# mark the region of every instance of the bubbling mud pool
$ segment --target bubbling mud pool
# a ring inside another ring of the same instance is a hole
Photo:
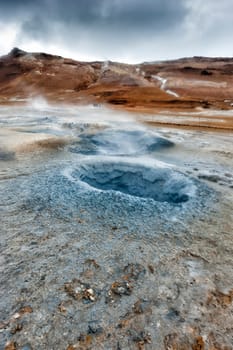
[[[194,186],[191,180],[180,174],[169,169],[151,167],[151,168],[136,164],[132,164],[125,162],[110,163],[112,162],[98,163],[99,162],[81,168],[79,175],[75,174],[79,176],[80,180],[95,188],[107,191],[110,190],[117,191],[137,197],[150,198],[160,202],[178,203],[187,202],[189,199],[189,193],[195,192]]]
[[[0,349],[35,349],[39,350],[58,349],[196,349],[203,343],[206,349],[232,347],[232,333],[226,325],[232,324],[233,270],[231,260],[233,252],[232,239],[232,184],[231,135],[203,133],[159,128],[148,128],[126,113],[113,112],[104,108],[64,106],[50,106],[45,103],[26,106],[0,108],[0,155],[1,241],[0,270]]]

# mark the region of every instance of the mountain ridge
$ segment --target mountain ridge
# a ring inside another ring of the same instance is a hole
[[[132,111],[139,111],[150,113],[165,111],[192,111],[197,108],[221,110],[231,110],[233,105],[233,58],[210,58],[197,56],[190,58],[183,58],[174,60],[134,64],[130,64],[108,61],[99,61],[85,62],[41,52],[29,53],[18,48],[13,48],[9,54],[0,57],[0,104],[18,103],[38,95],[43,96],[49,101],[64,103],[86,104],[90,103],[111,105],[115,108],[122,108]]]

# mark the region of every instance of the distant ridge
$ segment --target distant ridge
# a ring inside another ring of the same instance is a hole
[[[0,57],[0,103],[8,103],[12,101],[22,101],[33,96],[42,95],[48,100],[65,103],[93,103],[101,104],[105,103],[130,110],[139,110],[149,112],[172,110],[178,110],[189,111],[197,108],[225,110],[232,109],[233,103],[233,58],[224,58],[220,57],[214,58],[198,56],[165,61],[146,62],[139,64],[129,64],[107,61],[84,62],[40,52],[29,53],[15,46],[7,55]]]

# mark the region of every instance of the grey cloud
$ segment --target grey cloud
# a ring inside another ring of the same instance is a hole
[[[208,53],[216,55],[229,55],[230,47],[228,43],[233,27],[231,17],[233,0],[107,0],[0,0],[0,24],[5,23],[17,24],[16,44],[28,50],[30,43],[37,43],[46,51],[48,47],[63,48],[71,52],[85,54],[89,57],[116,59],[123,57],[131,57],[135,60],[147,59],[145,60],[168,58],[190,55],[208,55]],[[217,53],[218,47],[221,52]]]
[[[11,18],[20,17],[23,23],[33,22],[37,18],[42,23],[55,21],[69,24],[72,23],[78,26],[85,26],[89,25],[93,27],[98,26],[122,26],[129,29],[138,26],[161,28],[162,29],[179,22],[184,17],[186,12],[185,1],[181,0],[144,0],[143,2],[140,0],[53,0],[37,0],[31,1],[27,0],[21,1],[13,0],[7,1],[0,1],[0,5],[1,13],[5,14]],[[29,13],[31,18],[28,18]]]
[[[12,0],[4,4],[3,8],[9,18],[16,16],[20,24],[21,30],[18,35],[20,46],[26,38],[28,40],[48,41],[69,47],[88,50],[94,49],[98,57],[100,55],[109,56],[108,51],[114,55],[125,50],[129,49],[133,42],[138,44],[149,36],[156,38],[162,33],[172,30],[180,25],[183,21],[187,13],[187,8],[184,0],[143,0],[39,0],[21,2]]]

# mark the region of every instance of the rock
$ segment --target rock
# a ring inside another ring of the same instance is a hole
[[[176,308],[171,308],[167,314],[166,316],[167,318],[173,320],[171,319],[176,319],[180,317],[180,314],[179,310],[174,309]]]
[[[21,317],[22,316],[25,314],[34,312],[33,311],[33,310],[31,306],[28,305],[23,307],[18,311]]]
[[[90,344],[91,346],[92,340],[93,340],[92,335],[88,334],[81,334],[78,338],[78,342],[75,344],[69,345],[66,350],[73,350],[80,349],[78,350],[85,349],[90,349]]]
[[[208,181],[217,183],[217,182],[221,180],[221,177],[217,175],[213,174],[199,174],[198,177],[199,179],[203,179]]]
[[[4,350],[17,350],[17,346],[16,342],[7,342],[7,344],[5,346]]]
[[[94,299],[96,299],[94,290],[91,288],[87,288],[89,289],[85,289],[83,293],[83,298],[87,300],[89,300],[93,302],[96,300]]]
[[[21,331],[23,329],[23,325],[21,323],[17,323],[17,324],[13,326],[10,332],[12,333],[10,334],[16,334],[16,333]]]
[[[198,336],[195,341],[195,342],[192,346],[192,350],[204,350],[205,348],[205,344],[203,338],[200,336]]]
[[[124,319],[122,320],[118,323],[117,327],[121,329],[128,327],[130,323],[130,320],[128,319]]]
[[[114,282],[111,286],[111,288],[110,291],[119,296],[127,295],[131,295],[133,287],[130,283],[125,281],[120,281],[122,282]]]
[[[201,75],[206,76],[212,75],[213,73],[207,70],[202,70],[201,73]]]
[[[20,49],[16,47],[14,48],[10,51],[9,55],[16,58],[23,56],[27,54],[27,52]]]
[[[210,304],[217,306],[221,306],[223,308],[225,308],[232,304],[233,298],[233,289],[227,293],[223,293],[218,290],[216,290],[210,294],[210,295],[207,302],[208,306]]]
[[[204,350],[205,348],[205,344],[203,339],[202,336],[196,336],[193,340],[192,338],[194,337],[187,337],[187,335],[183,336],[176,333],[171,333],[173,334],[168,334],[164,339],[164,344],[165,350],[176,350],[180,349],[185,350]]]
[[[141,265],[137,263],[135,264],[130,263],[124,268],[124,272],[126,273],[128,278],[130,279],[131,278],[135,280],[138,280],[140,277],[144,276],[146,272],[145,268]]]
[[[58,309],[61,313],[65,313],[67,310],[64,304],[64,302],[62,302],[58,305]]]
[[[89,264],[87,265],[92,266],[96,269],[99,269],[100,267],[100,265],[94,260],[96,259],[87,259],[85,262],[85,264]]]
[[[131,283],[126,281],[115,281],[117,282],[113,282],[109,290],[108,290],[105,302],[108,303],[113,303],[115,302],[117,297],[128,296],[132,294],[133,287]]]
[[[150,307],[149,301],[145,300],[141,300],[141,299],[137,301],[133,306],[133,310],[135,314],[142,314],[148,311],[152,312]]]
[[[141,331],[139,332],[135,330],[131,329],[130,331],[129,329],[129,334],[131,337],[132,341],[136,342],[139,346],[139,350],[141,345],[141,347],[145,344],[150,344],[151,342],[151,335],[148,333],[144,331]]]
[[[103,327],[101,327],[97,321],[90,321],[88,327],[88,334],[93,334],[98,335],[102,333],[103,333]]]
[[[165,350],[173,350],[178,349],[177,344],[178,338],[178,334],[174,333],[170,334],[169,334],[165,336],[164,341],[164,346]]]
[[[0,149],[0,161],[9,161],[14,159],[14,156],[15,158],[14,152],[6,151]]]
[[[71,282],[65,283],[64,288],[68,295],[69,295],[76,300],[80,300],[93,302],[97,299],[95,290],[94,289],[90,287],[90,285],[86,283],[82,283],[81,281],[77,279],[73,279],[73,281]]]
[[[150,264],[149,263],[148,268],[151,274],[152,272],[152,275],[155,271],[154,267],[152,267],[154,266]]]

